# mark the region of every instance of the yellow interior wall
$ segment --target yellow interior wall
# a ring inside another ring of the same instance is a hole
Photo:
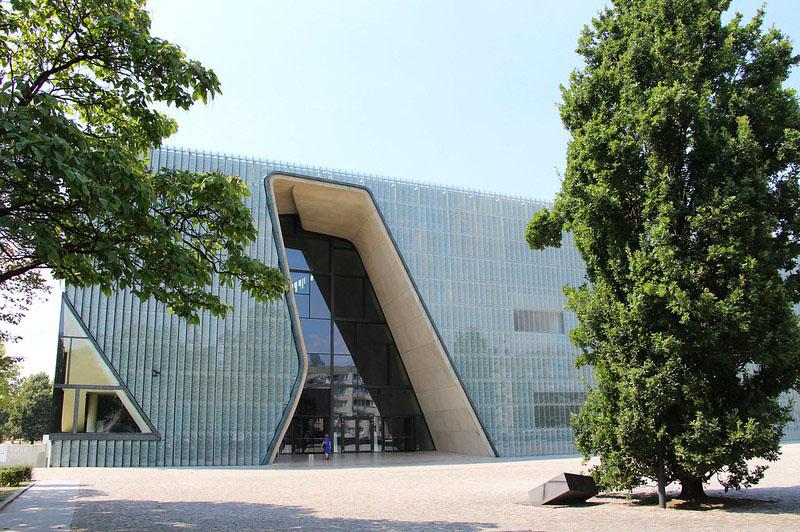
[[[88,339],[71,339],[72,347],[69,359],[69,365],[67,371],[67,380],[69,384],[115,385],[119,385],[111,372],[100,359],[94,348]]]
[[[66,384],[110,385],[115,387],[120,385],[111,371],[102,360],[100,356],[88,338],[64,338],[65,348],[69,350],[68,363],[66,374]],[[79,408],[77,422],[77,432],[84,432],[86,428],[86,392],[115,393],[137,424],[142,433],[150,433],[149,427],[122,389],[117,391],[81,389],[79,399]],[[76,393],[75,389],[64,389],[62,408],[61,432],[72,432]],[[64,332],[72,335],[83,334],[82,330],[69,308],[64,308]]]

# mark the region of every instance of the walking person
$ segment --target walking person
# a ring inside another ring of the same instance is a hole
[[[332,448],[331,441],[328,435],[325,435],[322,447],[325,460],[329,460],[332,450]]]

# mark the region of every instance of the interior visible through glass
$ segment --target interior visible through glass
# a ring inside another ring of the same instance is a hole
[[[149,433],[149,428],[130,402],[121,385],[86,334],[69,306],[64,306],[62,327],[60,332],[55,375],[52,432],[57,433]]]
[[[292,287],[300,318],[303,338],[308,356],[308,373],[298,406],[281,448],[281,453],[321,453],[325,435],[331,438],[333,452],[374,452],[434,450],[433,441],[390,331],[357,250],[346,240],[303,230],[297,215],[281,215],[280,223],[292,278]]]

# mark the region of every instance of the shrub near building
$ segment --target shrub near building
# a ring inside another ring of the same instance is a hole
[[[12,487],[19,486],[21,483],[32,480],[32,466],[16,466],[18,467],[0,468],[0,486],[7,487]]]

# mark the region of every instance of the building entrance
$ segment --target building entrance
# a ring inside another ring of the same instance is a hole
[[[296,453],[302,454],[307,453],[322,453],[322,445],[325,434],[330,434],[330,428],[329,419],[325,417],[296,416],[291,425],[287,437]]]
[[[281,453],[321,453],[325,435],[331,438],[334,452],[364,452],[434,450],[433,441],[392,335],[357,250],[346,240],[303,230],[297,215],[281,215],[280,223],[292,278],[292,289],[300,319],[301,331],[308,356],[307,378],[290,428],[281,447]]]
[[[339,422],[336,435],[336,442],[340,452],[375,452],[374,438],[376,434],[374,425],[373,418],[361,417],[342,417]]]

